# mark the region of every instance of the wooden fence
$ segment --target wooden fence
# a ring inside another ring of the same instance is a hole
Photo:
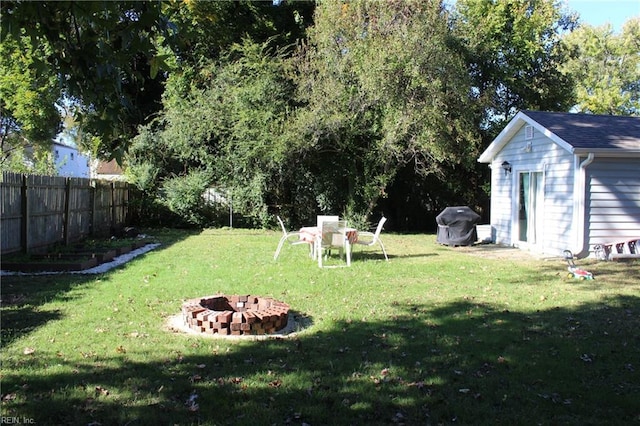
[[[0,183],[1,235],[1,254],[16,252],[38,252],[58,243],[67,244],[79,241],[90,236],[95,237],[110,236],[127,224],[128,216],[129,188],[127,183],[78,178],[26,175],[4,172]]]

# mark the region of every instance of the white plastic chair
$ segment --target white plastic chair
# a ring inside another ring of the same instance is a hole
[[[323,222],[328,221],[333,221],[331,222],[339,221],[339,216],[335,215],[318,215],[317,218],[317,226],[320,231]]]
[[[308,244],[310,249],[310,256],[314,257],[313,256],[313,243],[300,239],[300,232],[295,231],[293,232],[288,232],[281,218],[277,216],[278,221],[281,227],[283,234],[279,242],[276,250],[274,256],[274,260],[277,259],[284,244],[286,242],[293,246],[294,245]],[[291,239],[291,237],[295,237],[295,240]]]
[[[374,233],[367,231],[358,232],[358,238],[355,244],[367,246],[373,246],[377,243],[379,244],[383,252],[384,256],[387,262],[389,260],[384,246],[382,241],[380,238],[380,234],[382,230],[383,226],[387,219],[383,216],[380,220]]]
[[[316,243],[314,251],[318,261],[318,266],[322,268],[323,266],[323,253],[326,257],[332,248],[336,248],[340,249],[340,258],[344,252],[346,256],[346,266],[351,266],[351,250],[350,243],[347,237],[346,231],[347,227],[347,222],[343,220],[341,221],[323,221],[319,229],[320,231],[316,239]]]

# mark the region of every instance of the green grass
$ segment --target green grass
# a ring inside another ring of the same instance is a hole
[[[306,247],[284,247],[277,263],[271,258],[281,234],[275,232],[219,229],[195,233],[172,231],[144,231],[164,243],[160,248],[100,276],[64,275],[2,277],[2,416],[32,420],[38,424],[75,425],[306,424],[310,425],[463,424],[511,425],[516,424],[565,425],[640,424],[640,263],[578,261],[596,276],[596,281],[568,280],[565,261],[483,257],[471,251],[436,245],[435,236],[382,234],[391,259],[387,263],[375,248],[357,248],[351,268],[320,269],[307,255]],[[254,341],[210,339],[167,331],[165,319],[179,313],[183,300],[217,293],[269,296],[291,304],[292,314],[304,326],[295,337]],[[192,397],[198,406],[186,403]]]

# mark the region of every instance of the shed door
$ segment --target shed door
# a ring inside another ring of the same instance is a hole
[[[542,242],[541,236],[543,200],[544,195],[543,186],[543,172],[520,172],[519,177],[518,226],[518,241],[524,245],[532,246]]]

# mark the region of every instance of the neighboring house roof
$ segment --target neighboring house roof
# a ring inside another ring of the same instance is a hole
[[[120,175],[124,173],[122,169],[115,160],[112,160],[108,162],[99,161],[97,168],[97,174],[106,175]]]
[[[512,138],[523,125],[527,124],[532,126],[573,154],[602,153],[609,155],[640,155],[640,117],[551,112],[531,111],[520,111],[507,125],[482,154],[477,161],[486,163],[490,162]]]

